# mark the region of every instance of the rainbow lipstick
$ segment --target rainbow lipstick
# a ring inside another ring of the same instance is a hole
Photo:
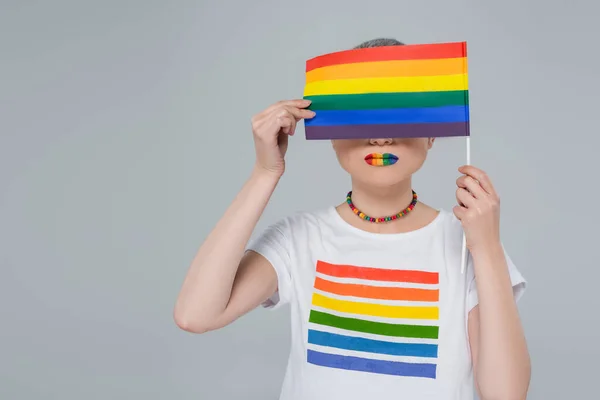
[[[366,155],[365,160],[369,165],[378,166],[386,166],[395,164],[398,160],[398,157],[396,155],[389,153],[373,153]]]

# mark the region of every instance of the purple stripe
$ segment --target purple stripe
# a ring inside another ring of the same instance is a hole
[[[426,137],[443,137],[466,136],[470,136],[469,121],[465,122],[439,123],[405,124],[388,124],[332,126],[305,126],[305,135],[307,140],[348,139],[371,138],[403,138]]]
[[[358,357],[324,353],[308,349],[307,352],[307,361],[308,363],[325,367],[373,373],[411,377],[436,378],[436,364],[426,363],[411,363],[363,358]]]

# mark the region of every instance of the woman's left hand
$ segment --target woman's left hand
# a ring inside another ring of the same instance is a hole
[[[485,172],[471,165],[464,165],[458,169],[463,175],[456,180],[458,188],[456,194],[458,205],[453,208],[453,212],[461,222],[465,233],[467,244],[467,248],[471,251],[484,247],[498,245],[500,242],[499,223],[500,217],[500,199],[493,186],[491,181]]]

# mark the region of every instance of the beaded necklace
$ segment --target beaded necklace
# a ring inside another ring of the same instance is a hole
[[[349,205],[352,210],[356,215],[365,220],[370,222],[377,223],[388,222],[402,217],[412,211],[417,202],[417,194],[413,189],[413,198],[409,206],[400,212],[396,214],[391,216],[374,218],[367,215],[355,207],[351,199],[352,191],[348,192],[346,197],[346,201]]]

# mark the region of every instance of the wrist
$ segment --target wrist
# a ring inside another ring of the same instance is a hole
[[[275,184],[281,179],[282,173],[265,169],[265,168],[255,164],[251,174],[251,180],[254,180],[260,182]]]
[[[478,258],[483,259],[493,259],[504,255],[504,250],[500,241],[493,241],[488,243],[483,243],[470,249],[469,250],[474,259]]]

